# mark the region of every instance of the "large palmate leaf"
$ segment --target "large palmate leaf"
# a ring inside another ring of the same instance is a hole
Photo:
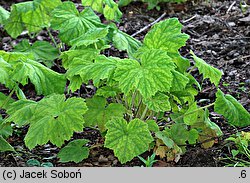
[[[222,72],[216,68],[215,68],[208,64],[203,60],[198,57],[191,51],[190,53],[194,56],[193,57],[194,61],[196,62],[195,65],[198,69],[201,74],[203,74],[204,79],[205,78],[209,78],[211,82],[215,84],[217,87],[219,83],[222,75]]]
[[[9,116],[6,120],[8,122],[14,122],[20,126],[29,124],[30,122],[30,120],[33,116],[36,105],[37,107],[37,102],[30,100],[23,99],[12,103],[13,104],[9,105],[7,112]]]
[[[47,61],[45,60],[52,61],[57,58],[59,53],[57,49],[48,42],[44,41],[37,41],[30,45],[28,40],[26,39],[25,39],[20,42],[20,43],[16,45],[14,51],[17,52],[26,52],[34,54],[35,59],[38,60],[42,60]]]
[[[67,69],[77,67],[75,66],[79,66],[80,63],[78,61],[81,60],[83,61],[81,62],[90,61],[88,62],[93,62],[94,59],[99,55],[100,51],[100,50],[90,48],[86,48],[84,49],[78,49],[70,50],[63,52],[62,53],[60,57],[62,60],[63,67]],[[75,61],[76,59],[77,61]]]
[[[83,99],[79,98],[72,98],[65,100],[64,95],[52,95],[51,97],[45,98],[38,102],[33,113],[33,117],[29,120],[30,122],[30,126],[27,134],[24,140],[27,147],[30,149],[34,148],[37,145],[41,145],[45,144],[49,141],[59,147],[64,143],[64,140],[69,140],[73,134],[73,132],[77,132],[82,131],[84,122],[83,115],[87,110],[86,104]]]
[[[112,0],[82,0],[82,5],[85,6],[91,6],[93,9],[94,10],[105,15],[103,16],[108,20],[114,20],[119,21],[122,15],[122,13],[119,9],[117,4]]]
[[[77,46],[83,46],[81,45],[87,46],[97,42],[101,39],[105,37],[108,33],[108,28],[94,28],[96,29],[91,29],[85,33],[78,37],[70,41],[70,45]]]
[[[12,75],[12,79],[19,82],[23,85],[27,84],[29,79],[34,85],[38,95],[42,94],[47,95],[54,93],[56,93],[63,94],[66,83],[66,80],[64,75],[57,73],[41,64],[35,61],[28,59],[24,61],[17,61],[17,62],[14,66],[14,70]]]
[[[0,7],[0,24],[4,24],[5,20],[7,20],[9,18],[10,12],[9,12],[6,10],[1,6]]]
[[[3,59],[4,58],[0,57],[0,83],[5,85],[6,87],[11,88],[12,88],[12,87],[14,84],[15,83],[11,80],[10,76],[12,71],[12,65],[3,60]]]
[[[125,111],[126,110],[124,106],[120,104],[112,103],[108,105],[107,104],[106,99],[102,97],[93,97],[95,98],[87,99],[86,101],[88,109],[88,110],[84,116],[86,126],[93,126],[98,125],[98,126],[102,132],[103,131],[106,129],[105,124],[111,119],[115,117],[120,117],[122,118]]]
[[[8,107],[15,101],[9,96],[7,96],[1,92],[0,93],[0,108],[7,109],[8,109]]]
[[[242,127],[244,127],[250,125],[250,115],[248,111],[232,96],[228,94],[225,95],[221,90],[218,90],[216,94],[216,99],[214,108],[217,113],[221,114],[227,119],[229,123],[235,126]]]
[[[117,29],[116,27],[112,26],[114,30],[113,33],[112,40],[115,47],[120,50],[126,50],[129,54],[130,56],[142,45],[141,42],[135,39],[129,35]]]
[[[117,63],[117,68],[115,72],[115,79],[119,82],[119,86],[122,91],[127,94],[132,90],[137,90],[141,93],[144,98],[149,98],[154,95],[159,91],[164,91],[166,92],[170,90],[172,83],[173,77],[171,71],[174,70],[175,66],[171,61],[171,59],[167,56],[165,52],[160,50],[146,50],[141,56],[141,61],[139,62],[135,60],[125,59]]]
[[[100,80],[106,79],[111,80],[114,73],[115,68],[116,70],[116,66],[117,62],[121,59],[114,57],[107,57],[102,55],[97,57],[96,56],[95,62],[87,62],[83,63],[83,61],[79,60],[79,62],[81,62],[81,64],[79,63],[75,68],[70,70],[69,72],[74,74],[75,75],[80,75],[85,82],[86,82],[91,79],[92,79],[95,85],[98,86]]]
[[[156,95],[150,98],[144,99],[143,98],[143,102],[148,108],[148,109],[152,110],[156,112],[163,112],[168,111],[172,108],[171,107],[169,100],[169,97],[166,95],[161,93],[157,93]]]
[[[178,53],[178,49],[185,45],[186,41],[190,37],[186,34],[181,33],[181,30],[182,26],[178,20],[177,18],[171,18],[166,20],[165,20],[158,23],[154,25],[154,27],[149,31],[145,37],[144,42],[144,46],[145,46],[150,49],[159,49],[164,50],[171,53]]]
[[[9,151],[15,151],[13,147],[0,135],[0,152]]]
[[[53,12],[53,17],[51,22],[51,26],[52,28],[60,31],[59,36],[60,39],[64,42],[68,44],[69,44],[72,39],[75,39],[85,33],[90,29],[92,29],[98,27],[104,27],[104,26],[100,21],[99,17],[89,8],[85,8],[82,12],[79,13],[75,6],[73,2],[68,1],[57,7]]]
[[[11,8],[11,13],[5,24],[5,28],[10,35],[14,38],[15,38],[21,34],[23,30],[27,29],[30,32],[37,32],[41,30],[44,27],[48,26],[50,21],[50,14],[53,9],[58,6],[61,2],[60,0],[52,0],[54,1],[46,0],[33,0],[35,1],[31,1],[20,3],[14,4]]]
[[[172,71],[173,78],[172,82],[171,91],[182,91],[187,87],[185,86],[189,83],[189,79],[184,75],[177,71]]]
[[[109,121],[106,125],[108,129],[108,131],[106,135],[105,146],[106,147],[111,149],[115,152],[114,153],[118,158],[121,163],[125,163],[133,159],[134,157],[139,155],[148,150],[149,146],[149,145],[153,140],[153,139],[148,128],[148,125],[144,122],[138,119],[133,120],[128,123],[122,118],[116,118],[114,119]]]
[[[88,140],[84,139],[80,139],[72,141],[68,144],[68,145],[61,149],[57,156],[60,158],[60,162],[64,162],[75,161],[73,162],[78,163],[84,159],[86,159],[88,157],[89,153],[89,149],[86,147],[82,147],[85,145],[89,142]]]
[[[189,106],[188,110],[185,112],[183,120],[185,124],[190,125],[191,125],[197,122],[199,110],[198,111],[197,103],[195,102],[190,105]]]

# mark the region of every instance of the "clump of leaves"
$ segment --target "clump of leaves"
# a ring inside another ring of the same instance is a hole
[[[181,56],[178,50],[183,46],[185,46],[189,36],[181,32],[182,26],[177,18],[172,18],[156,23],[141,42],[119,30],[114,24],[102,24],[99,18],[89,6],[79,13],[72,2],[58,2],[52,12],[47,12],[50,18],[48,24],[39,24],[40,28],[44,26],[48,29],[58,30],[61,43],[67,45],[69,49],[60,51],[48,43],[35,41],[32,45],[26,40],[18,44],[13,52],[0,52],[0,66],[1,71],[0,82],[12,91],[9,98],[0,92],[0,107],[6,109],[8,117],[4,119],[4,123],[8,124],[12,122],[20,126],[29,124],[29,128],[24,140],[27,147],[31,149],[49,142],[59,147],[63,146],[65,140],[70,140],[74,132],[81,132],[84,127],[97,127],[105,138],[104,146],[112,150],[121,163],[125,163],[146,151],[151,150],[162,158],[166,157],[170,161],[177,161],[186,150],[186,145],[201,143],[202,148],[208,148],[214,145],[216,138],[222,135],[220,128],[209,117],[209,108],[214,106],[214,111],[224,116],[231,125],[243,127],[250,125],[250,114],[239,102],[230,95],[223,93],[218,87],[222,75],[221,71],[213,67],[190,51],[195,63],[194,67],[217,88],[216,98],[215,102],[207,105],[198,104],[195,98],[202,86],[190,73],[190,60]],[[58,156],[62,162],[72,161],[79,162],[88,157],[89,151],[86,139],[72,141],[59,152]],[[87,83],[91,79],[98,90],[93,97],[85,100],[79,97],[65,97],[64,93],[74,92],[80,88],[83,83]],[[19,86],[33,83],[37,94],[45,96],[39,101],[28,100]],[[110,44],[120,50],[127,51],[128,59],[102,55],[103,50],[110,48]],[[61,67],[65,68],[65,73],[59,73],[45,66],[48,61],[53,65],[53,60],[59,57],[62,61]],[[45,0],[39,0],[39,6],[48,6],[49,2]],[[18,101],[8,101],[14,92],[18,97]],[[104,1],[104,12],[106,5],[110,8],[113,1]],[[9,145],[2,135],[0,142]],[[8,20],[8,13],[4,12],[5,14],[2,19]],[[20,32],[10,33],[15,38]],[[92,3],[91,8],[97,8],[96,4]],[[38,6],[34,0],[33,4],[29,2],[29,6],[34,4]],[[31,32],[36,30],[25,27]],[[41,16],[42,12],[35,12]],[[10,149],[4,147],[2,151]],[[14,19],[15,15],[9,16]],[[22,4],[17,6],[27,6]]]

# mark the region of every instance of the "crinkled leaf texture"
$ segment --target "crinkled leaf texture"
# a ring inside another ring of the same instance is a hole
[[[144,53],[140,55],[140,63],[136,60],[128,59],[124,59],[117,63],[117,68],[115,71],[115,78],[119,83],[119,88],[126,94],[135,89],[139,91],[144,98],[149,98],[157,93],[157,92],[162,91],[166,92],[170,90],[173,78],[171,71],[175,69],[175,65],[167,55],[165,51],[157,50],[148,50],[144,52]]]
[[[76,163],[78,163],[85,159],[89,156],[89,149],[86,147],[82,147],[85,145],[89,142],[88,140],[84,139],[79,139],[72,141],[63,148],[60,151],[57,156],[60,158],[60,162],[67,162],[72,161]]]
[[[12,75],[12,79],[19,82],[24,85],[28,83],[28,78],[30,79],[31,83],[33,83],[37,92],[38,95],[42,94],[47,95],[54,93],[63,94],[66,83],[66,80],[64,75],[57,73],[41,64],[35,61],[28,59],[24,61],[19,61],[13,66],[15,67]]]
[[[148,150],[149,146],[149,144],[153,141],[153,137],[151,135],[147,124],[139,119],[135,119],[131,121],[128,123],[122,118],[113,118],[115,119],[109,121],[106,125],[108,131],[105,138],[106,138],[105,143],[105,147],[112,149],[114,153],[118,158],[121,163],[125,163],[131,160],[135,157],[139,155]]]
[[[66,83],[66,79],[64,74],[60,74],[46,67],[42,64],[38,62],[31,59],[29,59],[33,57],[35,59],[33,54],[28,53],[14,52],[0,52],[0,56],[4,58],[5,63],[0,58],[0,64],[2,64],[3,62],[5,66],[8,69],[11,69],[11,71],[6,70],[6,68],[3,70],[7,71],[4,78],[0,77],[0,82],[4,82],[2,79],[5,79],[5,84],[6,83],[10,83],[10,81],[7,77],[8,74],[12,81],[15,81],[22,84],[22,85],[26,85],[28,83],[28,79],[30,79],[30,82],[34,85],[38,95],[42,94],[47,95],[54,93],[62,94],[64,91]],[[6,65],[6,61],[11,67],[11,68],[10,67]]]
[[[0,24],[4,24],[5,20],[7,20],[9,18],[10,12],[9,12],[6,10],[1,6],[0,7]]]
[[[122,15],[122,13],[119,9],[117,4],[112,0],[82,0],[82,5],[85,6],[90,6],[96,11],[105,15],[103,16],[108,20],[112,20],[119,21]]]
[[[1,72],[0,77],[0,83],[5,85],[6,87],[11,88],[13,87],[14,83],[11,79],[10,77],[12,70],[12,65],[8,63],[0,56],[0,74]]]
[[[141,45],[142,45],[140,41],[139,41],[127,34],[121,31],[115,27],[114,28],[112,39],[114,45],[117,49],[122,50],[126,50],[131,57],[138,49]]]
[[[77,47],[81,46],[85,45],[83,46],[88,46],[99,41],[100,40],[106,37],[108,33],[108,28],[94,28],[96,29],[91,29],[87,31],[87,32],[76,38],[70,41],[70,45],[77,46]]]
[[[178,20],[177,18],[172,18],[165,20],[158,23],[154,25],[152,29],[149,31],[145,37],[144,42],[144,46],[145,46],[150,49],[159,49],[164,50],[170,53],[178,53],[178,49],[185,45],[187,40],[190,37],[186,34],[181,33],[182,25]]]
[[[15,151],[13,147],[0,135],[0,152],[9,151]]]
[[[169,101],[169,97],[166,95],[161,93],[157,93],[156,95],[150,98],[144,99],[143,98],[143,102],[148,108],[148,109],[152,110],[156,112],[163,112],[171,110],[171,106]]]
[[[60,31],[59,36],[60,39],[67,44],[69,44],[71,40],[78,38],[80,36],[85,33],[90,29],[92,29],[98,27],[100,28],[105,26],[100,22],[100,21],[99,17],[89,8],[85,8],[80,14],[76,8],[74,3],[68,1],[59,6],[52,12],[53,16],[52,18],[51,25],[52,28]]]
[[[122,104],[112,103],[108,105],[107,104],[106,99],[102,97],[93,97],[95,98],[87,99],[86,101],[86,105],[87,103],[88,110],[84,116],[85,122],[85,126],[93,126],[98,125],[99,129],[102,131],[104,131],[106,129],[105,124],[110,120],[115,117],[119,117],[122,118],[126,110],[124,106]]]
[[[216,94],[216,99],[214,108],[215,112],[216,112],[223,115],[228,121],[231,124],[238,127],[244,127],[250,125],[250,114],[234,97],[228,94],[225,95],[219,88]]]
[[[84,122],[83,115],[87,111],[87,107],[83,99],[79,98],[71,98],[66,100],[64,95],[51,95],[49,98],[45,98],[38,102],[32,111],[32,117],[29,119],[30,125],[28,132],[24,140],[27,147],[30,149],[34,148],[37,145],[41,145],[46,144],[49,140],[53,144],[59,147],[63,144],[65,140],[69,140],[74,132],[82,131]],[[26,115],[25,110],[19,115]]]
[[[5,28],[7,31],[11,36],[11,37],[15,38],[21,34],[23,30],[27,29],[30,33],[32,32],[36,32],[41,31],[43,27],[47,27],[49,25],[50,19],[50,14],[53,9],[58,6],[61,2],[60,0],[33,0],[35,1],[30,1],[21,3],[13,4],[11,8],[11,12],[9,17],[5,22]]]
[[[195,65],[198,69],[201,74],[203,74],[204,79],[205,78],[209,78],[211,82],[215,84],[217,87],[219,83],[222,75],[222,72],[216,68],[215,68],[208,64],[203,60],[198,57],[191,51],[190,53],[194,56],[193,57],[194,61],[196,62]]]
[[[23,39],[17,46],[16,44],[14,51],[17,52],[26,52],[34,54],[36,60],[45,60],[52,61],[57,58],[59,54],[58,49],[53,46],[48,42],[44,41],[37,41],[30,45],[28,40],[27,39]]]

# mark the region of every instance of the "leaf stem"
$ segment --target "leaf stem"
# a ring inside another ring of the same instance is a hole
[[[135,100],[137,94],[136,90],[135,90],[132,95],[131,106],[131,111],[133,111]],[[130,116],[130,121],[133,119],[133,115]]]
[[[8,103],[16,88],[16,85],[11,91],[10,93],[3,103],[0,107],[0,109],[4,107],[6,103],[7,104]]]
[[[53,43],[56,47],[57,48],[58,48],[58,44],[56,42],[54,37],[51,32],[49,28],[46,28],[49,36]],[[59,50],[60,52],[60,49]]]
[[[140,119],[143,120],[145,117],[148,111],[148,107],[146,106]]]
[[[215,103],[211,103],[211,104],[201,107],[188,113],[186,113],[176,118],[175,121],[184,117],[187,115],[193,114],[194,113],[200,110],[213,106]],[[172,119],[172,121],[173,121],[173,120]]]

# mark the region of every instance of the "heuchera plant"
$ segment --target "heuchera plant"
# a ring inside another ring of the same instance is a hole
[[[10,12],[0,8],[0,22],[11,36],[15,39],[23,30],[27,30],[31,36],[45,27],[50,35],[50,29],[58,30],[61,43],[55,47],[44,41],[40,41],[30,44],[28,40],[24,40],[17,45],[12,52],[0,51],[0,83],[11,90],[9,97],[0,92],[0,108],[5,109],[8,116],[4,119],[0,119],[0,151],[15,151],[6,140],[11,133],[11,122],[19,126],[30,125],[24,140],[25,144],[30,150],[39,145],[43,145],[49,142],[61,148],[66,140],[70,140],[74,132],[81,132],[84,127],[98,127],[105,140],[104,146],[112,150],[121,163],[125,163],[148,150],[152,150],[162,158],[166,156],[169,161],[177,161],[180,155],[185,153],[185,145],[201,143],[202,148],[210,148],[215,142],[215,138],[222,135],[220,128],[209,119],[209,112],[208,108],[214,106],[214,111],[224,116],[231,125],[242,127],[250,124],[250,115],[238,101],[230,95],[224,94],[218,87],[222,75],[221,71],[211,66],[191,52],[195,64],[192,68],[198,68],[199,73],[217,87],[216,102],[203,106],[198,105],[195,97],[201,90],[201,84],[191,75],[190,60],[181,56],[178,50],[185,45],[189,36],[181,32],[182,26],[177,18],[171,18],[157,23],[147,34],[142,43],[118,29],[114,23],[103,24],[91,8],[87,7],[79,13],[72,2],[36,0],[28,2],[15,4]],[[88,142],[85,138],[72,141],[62,148],[58,155],[62,162],[72,161],[79,162],[88,157],[89,153]],[[98,91],[90,98],[84,99],[80,97],[65,97],[65,93],[73,92],[79,89],[83,83],[87,83],[91,79]],[[45,96],[39,101],[28,100],[20,87],[32,82],[38,95]],[[103,55],[104,51],[111,45],[120,50],[127,51],[129,57],[125,59]],[[67,73],[58,73],[50,68],[54,60],[58,58],[62,60],[62,66]],[[87,1],[83,1],[83,5],[89,5],[100,12],[105,12],[114,1],[104,1],[104,10]],[[14,92],[19,99],[15,101],[11,97]],[[62,49],[64,44],[71,48],[67,50]],[[109,16],[115,19],[120,16]]]

